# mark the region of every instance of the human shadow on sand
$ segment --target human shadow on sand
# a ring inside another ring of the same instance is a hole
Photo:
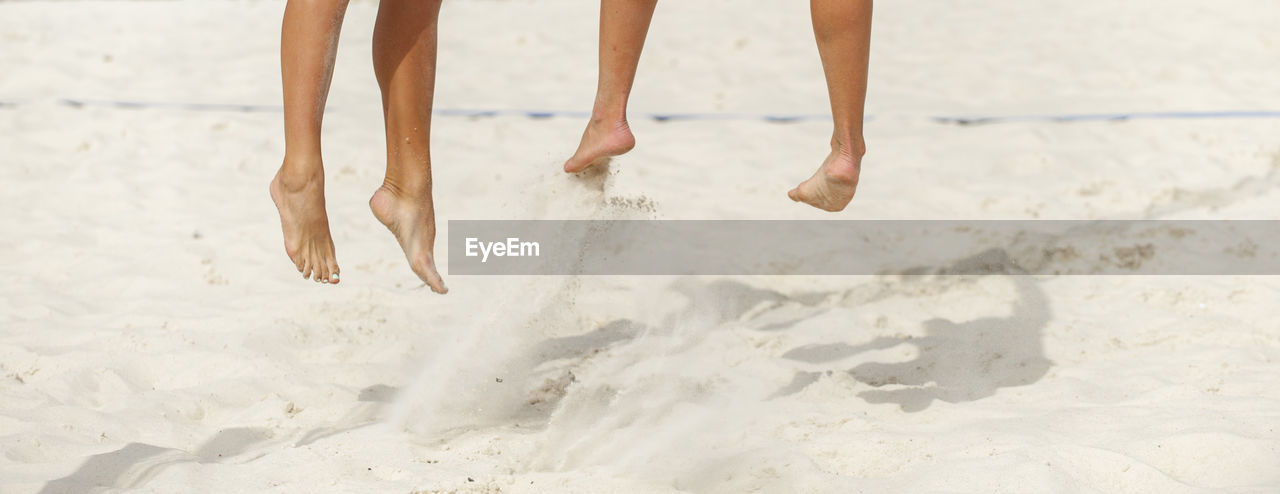
[[[844,343],[804,345],[785,352],[783,358],[810,363],[834,362],[871,351],[888,349],[905,344],[913,346],[917,357],[905,362],[866,362],[844,371],[859,381],[880,389],[864,391],[858,395],[870,403],[896,403],[906,412],[925,410],[936,400],[954,403],[978,400],[994,395],[999,388],[1030,385],[1043,377],[1053,364],[1044,356],[1041,333],[1051,318],[1048,300],[1032,278],[1027,276],[1010,276],[1010,280],[1015,284],[1018,298],[1007,317],[985,317],[964,321],[935,318],[923,322],[924,336],[881,336],[866,342],[852,345]],[[797,392],[820,377],[822,372],[799,372],[791,383],[779,390],[776,396]]]
[[[1032,385],[1046,374],[1053,363],[1043,355],[1042,332],[1052,318],[1050,303],[1035,277],[1020,274],[1005,252],[993,249],[941,268],[920,267],[840,290],[785,293],[728,279],[705,281],[696,277],[679,278],[670,287],[688,298],[686,308],[671,315],[672,320],[697,320],[713,328],[736,320],[758,331],[785,331],[830,310],[925,292],[943,292],[985,276],[999,276],[1013,283],[1017,297],[1004,316],[959,320],[936,318],[922,322],[924,336],[905,335],[893,330],[893,336],[884,335],[889,328],[858,328],[858,333],[882,334],[860,343],[832,343],[803,345],[785,352],[781,358],[813,364],[833,363],[870,352],[910,344],[916,357],[904,362],[866,362],[847,369],[796,373],[792,381],[774,393],[773,398],[797,393],[829,372],[846,372],[856,380],[875,388],[857,394],[869,403],[895,403],[908,412],[924,410],[936,401],[955,403],[982,399],[994,395],[1000,388]],[[630,321],[616,321],[581,336],[548,340],[540,346],[545,358],[561,358],[571,355],[584,355],[615,344],[622,344],[649,329]],[[787,306],[801,308],[792,313],[770,310]],[[567,353],[546,351],[563,345],[573,349]],[[954,272],[980,272],[989,274],[959,276]]]
[[[50,481],[40,490],[40,494],[80,493],[103,490],[140,488],[167,468],[184,463],[210,464],[217,463],[244,463],[256,460],[270,453],[273,446],[288,445],[295,447],[304,446],[320,439],[374,424],[381,408],[395,396],[396,388],[378,383],[362,389],[355,406],[332,426],[315,428],[300,434],[296,433],[280,434],[274,429],[262,427],[239,427],[222,429],[191,451],[137,442],[129,443],[117,450],[91,456],[75,471],[65,477]]]
[[[236,458],[237,463],[253,459],[242,457],[262,443],[271,442],[272,432],[264,428],[229,428],[221,431],[204,443],[193,453],[173,448],[167,448],[144,443],[130,443],[117,450],[89,457],[76,471],[65,477],[48,482],[38,493],[43,494],[57,494],[91,492],[106,489],[122,489],[138,488],[170,466],[182,463],[219,463]]]

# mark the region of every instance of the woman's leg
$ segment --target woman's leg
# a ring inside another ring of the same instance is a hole
[[[437,293],[446,293],[447,289],[434,264],[435,219],[432,198],[431,164],[429,143],[437,51],[437,26],[440,0],[381,0],[373,40],[373,57],[376,76],[381,89],[386,131],[387,165],[384,183],[373,195],[370,205],[375,215],[397,238],[414,272]]]
[[[862,130],[867,79],[872,11],[872,0],[811,0],[811,16],[827,83],[834,120],[834,130],[831,143],[832,151],[814,175],[788,193],[790,198],[829,211],[841,211],[854,196],[858,180],[861,159],[866,151]]]
[[[281,34],[281,62],[283,85],[286,151],[283,163],[270,185],[270,194],[280,213],[286,252],[303,276],[317,281],[338,283],[339,273],[325,209],[324,186],[320,138],[322,117],[331,80],[338,38],[348,0],[290,0],[286,5]]]
[[[593,165],[605,162],[608,158],[625,153],[634,147],[635,141],[626,119],[626,108],[641,53],[657,0],[601,0],[601,15],[599,31],[599,70],[597,91],[591,119],[586,128],[576,153],[564,163],[564,170],[571,173],[581,171]]]

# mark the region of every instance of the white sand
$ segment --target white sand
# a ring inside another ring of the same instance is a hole
[[[58,98],[278,105],[278,2],[131,2],[0,2],[0,312],[0,492],[79,492],[128,488],[146,492],[1059,492],[1280,492],[1280,332],[1275,277],[992,277],[901,280],[886,277],[770,278],[494,278],[447,276],[452,292],[443,298],[420,289],[391,238],[366,210],[365,200],[382,178],[382,123],[368,54],[375,4],[356,1],[348,13],[325,130],[330,212],[344,278],[337,289],[303,282],[286,260],[266,186],[282,153],[280,114],[62,106]],[[1280,119],[1156,120],[956,126],[933,123],[928,116],[1280,109],[1280,4],[1270,0],[1132,2],[1082,1],[959,2],[934,0],[877,5],[864,182],[849,211],[834,217],[788,202],[784,192],[819,164],[830,130],[826,122],[776,124],[759,121],[633,122],[641,145],[601,180],[578,182],[557,172],[579,137],[581,118],[438,118],[434,130],[439,218],[448,219],[618,217],[715,218],[1275,218],[1280,201]],[[825,113],[825,93],[804,3],[708,1],[661,4],[633,98],[632,112]],[[594,9],[588,1],[457,1],[444,6],[437,107],[587,110],[594,85]]]

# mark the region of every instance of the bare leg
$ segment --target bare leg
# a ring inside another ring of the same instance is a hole
[[[792,200],[804,202],[827,211],[840,211],[849,203],[855,194],[862,158],[866,151],[862,128],[867,81],[872,10],[872,0],[811,0],[811,16],[827,83],[834,120],[834,130],[831,143],[832,151],[814,175],[787,194]]]
[[[385,181],[369,201],[373,214],[396,236],[413,270],[436,293],[446,293],[447,289],[434,264],[435,219],[432,198],[431,164],[429,143],[437,51],[437,26],[440,0],[381,0],[373,40],[373,57],[376,76],[381,89],[386,130],[387,164]]]
[[[327,283],[339,283],[339,273],[325,209],[324,184],[320,138],[322,118],[332,75],[340,28],[348,0],[291,0],[286,4],[281,37],[281,61],[283,85],[286,151],[282,165],[270,185],[270,194],[280,213],[286,252],[304,277]]]
[[[601,13],[599,39],[599,65],[598,86],[591,119],[585,130],[577,150],[564,164],[564,171],[574,173],[607,161],[611,157],[625,153],[634,147],[635,141],[626,119],[626,108],[641,53],[657,0],[601,0]]]

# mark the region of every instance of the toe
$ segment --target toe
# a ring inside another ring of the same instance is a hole
[[[577,173],[583,170],[588,167],[586,163],[581,160],[574,158],[572,158],[566,162],[563,168],[566,173]]]
[[[445,285],[441,276],[440,276],[433,263],[429,266],[429,271],[424,279],[433,292],[440,294],[445,294],[449,291],[446,285]]]
[[[787,194],[790,199],[796,202],[800,202],[802,200],[800,195],[799,186],[790,190]]]
[[[312,281],[319,283],[322,279],[327,279],[326,266],[327,261],[323,251],[318,248],[313,248],[310,257],[312,270],[311,277]]]
[[[290,260],[297,264],[302,264],[304,261],[304,257],[300,251],[296,248],[291,248],[286,244],[286,253]]]
[[[426,282],[433,292],[440,294],[447,294],[449,289],[445,286],[441,277],[437,274],[434,273],[427,278]]]
[[[328,269],[328,273],[327,278],[329,282],[335,284],[339,283],[340,279],[339,274],[339,269],[336,262],[331,261]]]
[[[575,174],[591,169],[603,168],[604,166],[612,161],[611,157],[606,156],[593,159],[580,159],[576,156],[566,162],[564,166],[564,171],[568,173]]]
[[[449,292],[437,270],[432,259],[428,258],[414,263],[414,271],[431,289],[434,293],[444,294]]]

